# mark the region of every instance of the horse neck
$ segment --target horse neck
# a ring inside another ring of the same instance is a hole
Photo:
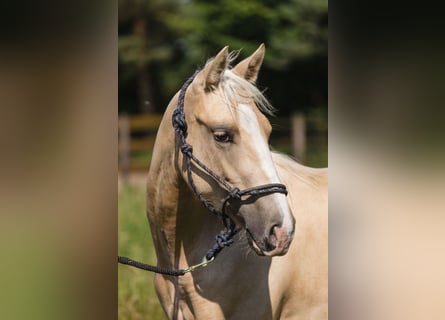
[[[148,178],[147,193],[147,212],[156,249],[159,264],[164,266],[179,267],[179,264],[193,264],[200,260],[213,241],[213,237],[221,226],[216,217],[210,215],[200,202],[196,198],[182,177],[177,167],[177,148],[175,144],[175,134],[171,124],[171,116],[176,104],[174,98],[166,111],[158,131]],[[188,262],[181,261],[183,256]]]

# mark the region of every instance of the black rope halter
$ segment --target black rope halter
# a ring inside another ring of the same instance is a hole
[[[287,195],[287,190],[285,185],[276,183],[272,184],[268,184],[252,187],[242,190],[230,184],[193,155],[193,148],[186,140],[188,133],[188,127],[185,117],[184,106],[184,102],[187,89],[197,75],[199,71],[198,69],[183,85],[179,94],[177,107],[172,114],[172,123],[178,139],[178,145],[180,150],[185,157],[185,162],[188,182],[195,195],[204,206],[212,213],[220,217],[225,228],[215,237],[215,244],[207,252],[202,262],[187,269],[172,270],[151,266],[123,257],[118,257],[118,262],[136,267],[142,269],[159,273],[177,276],[183,275],[188,272],[192,271],[198,267],[206,266],[209,262],[213,261],[223,248],[229,246],[234,242],[233,237],[238,232],[235,222],[227,215],[226,211],[232,200],[238,200],[239,204],[238,208],[231,213],[236,214],[243,203],[240,200],[245,196],[255,197],[255,200],[260,197],[275,193],[281,193]],[[227,196],[222,200],[223,204],[221,210],[217,210],[213,205],[206,200],[198,190],[195,184],[192,173],[192,162],[203,170],[223,188],[227,191]]]
[[[262,185],[241,190],[231,185],[208,167],[193,155],[193,149],[191,145],[186,142],[188,126],[185,119],[184,104],[185,96],[187,89],[200,70],[197,70],[192,77],[187,80],[182,87],[178,99],[178,104],[172,115],[172,124],[179,139],[179,147],[185,158],[187,175],[191,189],[204,206],[211,212],[221,217],[225,227],[216,237],[216,243],[206,254],[207,259],[214,258],[224,247],[229,246],[233,243],[233,237],[237,231],[235,223],[226,213],[226,209],[231,200],[239,200],[244,196],[251,196],[260,197],[275,193],[282,193],[287,195],[286,185],[280,184],[270,184]],[[216,210],[202,195],[197,189],[193,179],[192,170],[192,161],[203,170],[228,192],[227,197],[223,200],[223,204],[220,211]]]

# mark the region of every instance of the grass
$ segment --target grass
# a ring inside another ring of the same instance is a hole
[[[145,213],[145,186],[140,187],[127,185],[123,185],[119,193],[118,219],[119,227],[119,240],[118,251],[120,255],[126,256],[151,264],[156,264],[156,257],[147,219]],[[157,320],[166,318],[161,308],[154,290],[153,279],[153,274],[127,266],[119,265],[118,270],[118,318],[121,320],[135,320],[144,319]]]

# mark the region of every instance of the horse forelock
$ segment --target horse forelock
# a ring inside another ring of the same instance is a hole
[[[253,101],[260,111],[268,115],[273,116],[276,110],[270,103],[264,95],[254,84],[239,76],[231,70],[232,68],[232,63],[235,61],[239,54],[240,50],[236,50],[229,53],[228,60],[227,69],[225,70],[216,90],[221,96],[226,105],[232,108],[236,108],[239,104],[248,104]],[[210,63],[212,59],[207,61],[206,65]]]

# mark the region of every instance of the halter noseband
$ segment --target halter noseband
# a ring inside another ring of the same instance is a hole
[[[287,195],[287,190],[285,185],[276,183],[262,185],[241,190],[231,185],[224,179],[218,175],[193,155],[193,149],[191,145],[186,142],[187,132],[188,127],[185,119],[184,104],[185,96],[187,89],[197,75],[199,71],[198,69],[184,84],[181,89],[178,99],[178,104],[172,115],[172,124],[179,139],[179,148],[185,157],[187,176],[189,183],[194,193],[200,201],[210,212],[219,216],[222,220],[225,227],[216,237],[216,244],[206,253],[206,260],[213,260],[216,256],[224,247],[229,246],[233,243],[233,237],[238,231],[234,222],[226,213],[226,209],[232,200],[239,200],[239,206],[234,214],[238,212],[239,208],[243,203],[241,200],[243,196],[248,196],[257,198],[276,193],[281,193]],[[223,200],[223,204],[220,212],[210,203],[206,200],[198,190],[194,182],[192,172],[192,161],[203,170],[223,188],[229,193]]]

